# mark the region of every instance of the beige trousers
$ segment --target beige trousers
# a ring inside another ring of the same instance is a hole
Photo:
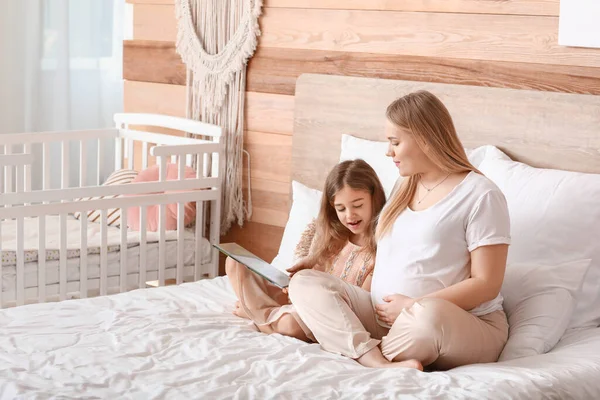
[[[314,341],[313,335],[300,318],[289,301],[288,295],[280,288],[274,285],[231,258],[226,259],[226,272],[235,293],[240,301],[240,305],[246,314],[263,332],[270,333],[276,332],[290,336],[299,337],[299,328],[307,338]],[[293,321],[280,321],[287,314],[293,317]]]
[[[432,298],[422,299],[408,309],[403,310],[390,329],[378,325],[369,292],[355,286],[350,285],[335,277],[318,271],[304,270],[294,275],[290,283],[289,296],[298,314],[311,331],[316,339],[325,350],[357,359],[379,344],[383,354],[389,361],[419,360],[424,366],[444,370],[467,364],[496,362],[508,338],[508,324],[504,311],[497,311],[481,317],[475,316],[448,301]]]

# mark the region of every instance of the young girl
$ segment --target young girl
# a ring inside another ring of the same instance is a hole
[[[390,142],[387,154],[396,164],[400,175],[405,178],[393,194],[381,215],[377,228],[377,254],[370,294],[317,271],[302,271],[294,276],[289,285],[289,293],[299,315],[324,349],[348,356],[369,367],[399,367],[448,369],[467,364],[496,362],[507,340],[508,324],[503,310],[501,291],[510,239],[510,221],[506,201],[501,191],[469,162],[447,109],[437,97],[427,91],[419,91],[399,98],[388,107],[385,137]]]
[[[292,274],[304,269],[313,269],[327,273],[342,279],[348,283],[369,291],[376,249],[375,236],[376,220],[385,202],[385,195],[381,184],[374,170],[364,160],[354,160],[341,162],[330,172],[326,180],[319,215],[316,222],[316,232],[311,244],[309,255],[287,270]],[[232,259],[228,258],[226,262],[226,272],[239,301],[233,314],[251,319],[263,333],[278,333],[294,337],[305,341],[314,339],[313,335],[296,313],[287,296],[287,292],[271,284]]]

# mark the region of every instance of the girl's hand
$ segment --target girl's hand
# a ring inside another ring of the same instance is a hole
[[[386,296],[382,299],[387,303],[375,305],[375,311],[379,320],[391,326],[395,321],[403,309],[409,308],[415,303],[415,299],[399,294]]]
[[[290,273],[290,278],[297,272],[301,270],[313,268],[312,267],[306,260],[307,259],[302,259],[297,263],[293,266],[287,269],[286,271]]]

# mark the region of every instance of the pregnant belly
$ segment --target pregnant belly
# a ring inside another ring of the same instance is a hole
[[[413,298],[421,297],[440,290],[446,287],[440,280],[432,277],[423,276],[416,278],[405,278],[397,280],[381,280],[373,281],[371,292],[374,304],[384,304],[383,297],[395,294],[401,294]]]

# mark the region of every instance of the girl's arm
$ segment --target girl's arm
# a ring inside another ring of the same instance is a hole
[[[504,244],[483,246],[476,249],[471,252],[471,277],[461,282],[425,296],[425,298],[431,297],[443,299],[447,300],[468,311],[486,302],[494,299],[499,293],[503,282],[508,251],[508,245]]]
[[[372,273],[370,273],[365,279],[361,287],[363,289],[370,292],[371,288],[372,277]]]
[[[289,268],[285,270],[290,273],[290,277],[297,272],[301,270],[308,269],[316,268],[317,266],[312,263],[309,257],[305,257]]]

